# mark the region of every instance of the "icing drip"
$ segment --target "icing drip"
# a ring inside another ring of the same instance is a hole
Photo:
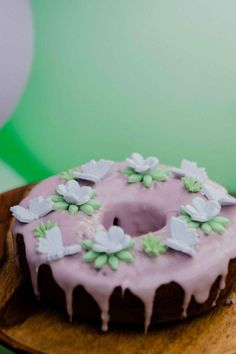
[[[147,293],[145,290],[146,289],[140,289],[135,293],[134,293],[137,297],[143,301],[144,305],[145,312],[144,315],[144,330],[145,334],[146,334],[150,325],[153,311],[153,306],[156,289],[152,289],[154,290]]]
[[[29,266],[31,278],[32,285],[35,296],[39,299],[40,297],[40,293],[38,287],[38,271],[39,267],[38,266],[34,267],[36,266]]]
[[[226,279],[228,271],[227,273],[227,270],[221,277],[220,284],[220,288],[222,291],[225,287]]]
[[[217,303],[217,301],[220,295],[221,291],[220,287],[219,289],[218,287],[217,293],[215,299],[212,304],[212,307],[215,307]]]
[[[182,309],[181,319],[182,318],[186,318],[187,316],[187,310],[191,300],[192,296],[191,292],[187,292],[185,291],[183,304]]]
[[[101,313],[101,330],[104,332],[108,331],[108,324],[110,319],[109,312],[109,301],[111,294],[112,296],[113,288],[110,288],[109,292],[104,292],[102,291],[95,294],[94,295],[94,290],[84,286],[86,291],[92,296],[97,303],[100,309]]]
[[[206,283],[202,279],[202,284],[197,284],[197,289],[194,289],[191,284],[191,286],[192,287],[188,288],[182,284],[183,285],[180,284],[185,291],[185,297],[184,295],[182,318],[187,317],[187,311],[192,297],[194,297],[196,301],[200,304],[206,302],[210,294],[210,290],[216,279],[220,276],[220,282],[216,297],[212,305],[213,306],[215,306],[218,299],[221,291],[225,288],[225,283],[228,271],[228,262],[229,264],[228,260],[223,266],[223,268],[221,264],[222,269],[220,271],[220,267],[213,272],[211,274],[208,278]]]
[[[151,188],[146,188],[140,184],[127,185],[127,177],[119,173],[125,164],[116,164],[110,174],[106,176],[106,181],[96,183],[96,196],[102,204],[102,208],[91,217],[79,212],[75,215],[71,215],[66,211],[52,212],[48,216],[41,218],[40,222],[45,222],[49,219],[61,227],[64,245],[79,244],[83,239],[90,238],[95,231],[104,229],[104,216],[109,214],[112,205],[114,215],[106,223],[112,223],[114,218],[118,216],[122,224],[132,229],[136,245],[134,252],[134,261],[131,265],[121,262],[117,271],[113,271],[107,266],[98,271],[90,264],[83,262],[82,255],[78,254],[55,261],[50,264],[54,280],[65,292],[68,315],[72,318],[73,312],[73,291],[79,284],[90,294],[97,303],[101,311],[102,330],[107,331],[109,320],[109,300],[111,295],[116,287],[121,287],[123,295],[126,288],[144,302],[145,312],[145,331],[147,331],[152,317],[154,297],[157,289],[162,285],[174,282],[180,285],[184,291],[184,295],[182,316],[187,316],[188,307],[193,296],[198,303],[203,303],[208,299],[211,288],[216,279],[220,276],[219,292],[213,304],[216,303],[221,290],[225,288],[225,283],[230,259],[236,258],[236,239],[235,235],[236,221],[236,206],[222,207],[222,215],[230,220],[230,226],[221,237],[213,233],[206,237],[199,229],[198,232],[201,240],[200,246],[193,258],[170,250],[166,254],[156,257],[148,257],[142,250],[140,232],[146,211],[153,207],[154,214],[145,221],[145,227],[154,230],[160,225],[160,229],[152,234],[158,235],[161,241],[165,241],[169,235],[169,218],[179,212],[180,205],[190,204],[192,195],[183,189],[182,180],[170,177],[167,182],[154,184]],[[39,223],[37,220],[24,225],[16,221],[13,230],[15,237],[18,233],[24,236],[26,256],[29,265],[33,288],[36,296],[39,296],[37,281],[38,268],[42,264],[49,264],[44,257],[35,252],[36,239],[32,233]],[[56,186],[62,181],[57,177],[52,177],[38,184],[31,192],[28,198],[22,201],[21,205],[26,206],[29,198],[40,196],[46,197],[53,194]],[[155,210],[159,210],[167,218],[166,223],[162,228],[162,221],[157,225],[154,219]],[[129,205],[130,210],[121,209],[120,205]],[[128,225],[127,215],[134,215],[134,219],[130,218]],[[137,199],[141,207],[137,209]],[[201,196],[199,192],[194,195]],[[138,225],[139,230],[134,228]],[[120,215],[115,215],[117,211]]]
[[[107,331],[108,331],[109,314],[109,313],[109,305],[108,308],[105,310],[107,311],[101,310],[101,319],[102,323],[101,327],[102,331],[106,332]]]
[[[73,314],[73,290],[70,288],[69,288],[65,291],[66,299],[66,307],[67,313],[69,317],[70,322],[72,322]]]

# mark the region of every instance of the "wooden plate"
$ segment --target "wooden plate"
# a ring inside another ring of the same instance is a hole
[[[145,335],[141,329],[113,328],[106,334],[101,333],[98,327],[92,324],[77,321],[70,324],[65,316],[57,311],[37,302],[32,294],[30,286],[22,279],[21,274],[15,263],[11,234],[8,231],[11,220],[9,210],[10,206],[18,203],[29,186],[25,186],[0,195],[0,341],[7,346],[14,350],[32,353],[94,353],[99,354],[112,353],[143,353],[148,354],[155,353],[171,354],[186,353],[190,354],[208,353],[231,354],[236,353],[236,306],[223,306],[214,310],[208,314],[192,320],[186,320],[180,323],[153,328]],[[229,299],[236,299],[235,292],[233,292]]]

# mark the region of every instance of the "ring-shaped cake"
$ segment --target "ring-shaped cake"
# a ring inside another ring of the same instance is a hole
[[[228,195],[224,188],[209,180],[205,171],[192,162],[184,160],[179,169],[160,165],[158,159],[151,157],[145,160],[140,154],[134,154],[123,163],[114,163],[106,160],[92,161],[79,167],[47,179],[35,185],[20,204],[11,208],[15,220],[12,229],[18,261],[25,275],[30,276],[35,294],[66,310],[71,319],[73,315],[95,319],[101,318],[102,330],[107,331],[109,321],[116,323],[144,324],[146,331],[150,324],[178,320],[190,316],[195,316],[222,302],[234,283],[236,263],[236,199]]]

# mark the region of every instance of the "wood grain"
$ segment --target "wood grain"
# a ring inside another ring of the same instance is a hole
[[[22,279],[21,274],[15,263],[11,233],[7,232],[11,221],[9,210],[10,206],[19,202],[28,187],[24,187],[0,195],[0,341],[14,350],[31,353],[53,353],[57,354],[68,353],[86,353],[103,354],[112,352],[118,354],[122,353],[129,354],[139,353],[156,354],[180,354],[184,353],[193,354],[205,353],[212,354],[236,354],[236,306],[223,306],[215,309],[208,314],[192,320],[187,320],[180,323],[151,328],[146,336],[140,329],[124,327],[114,327],[106,334],[102,334],[96,325],[82,321],[77,321],[70,324],[65,316],[57,311],[39,303],[33,298],[31,287]],[[236,299],[235,292],[231,292],[230,298]]]

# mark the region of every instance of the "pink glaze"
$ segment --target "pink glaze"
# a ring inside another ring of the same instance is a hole
[[[102,330],[107,331],[109,320],[109,299],[114,289],[120,285],[124,293],[126,288],[143,301],[145,308],[145,329],[147,330],[151,320],[153,303],[155,292],[161,285],[176,282],[183,288],[185,295],[183,305],[183,316],[187,316],[187,311],[192,295],[198,303],[203,303],[208,299],[210,290],[217,277],[221,277],[220,288],[213,305],[224,288],[230,259],[236,258],[236,206],[222,207],[221,214],[230,219],[230,226],[222,236],[213,233],[207,237],[198,229],[201,241],[199,247],[194,258],[168,249],[166,254],[156,257],[150,257],[142,251],[140,235],[149,231],[155,231],[163,241],[169,236],[168,222],[171,216],[179,214],[180,205],[188,203],[200,193],[190,193],[185,190],[181,180],[170,176],[168,181],[155,183],[151,188],[145,188],[141,183],[127,184],[127,176],[120,173],[121,168],[126,164],[116,164],[109,175],[93,186],[96,191],[96,197],[102,204],[102,208],[95,212],[93,216],[87,216],[81,212],[71,216],[67,211],[53,212],[39,220],[26,224],[15,221],[13,235],[19,233],[23,235],[26,249],[26,255],[31,274],[35,294],[39,296],[37,285],[37,270],[41,264],[50,264],[53,276],[58,285],[65,291],[68,315],[72,318],[72,301],[74,288],[81,284],[94,299],[101,309]],[[113,271],[107,265],[101,270],[96,270],[92,263],[85,263],[82,259],[83,252],[57,261],[48,262],[44,256],[35,252],[36,240],[33,231],[40,222],[50,220],[58,224],[62,232],[64,245],[68,246],[80,242],[86,238],[91,238],[96,229],[111,226],[115,217],[119,217],[120,225],[132,235],[136,242],[136,247],[132,252],[135,257],[134,262],[130,264],[120,262],[118,271]],[[37,196],[48,196],[54,194],[55,188],[62,181],[57,175],[43,181],[33,188],[28,197],[22,201],[22,205],[27,205],[28,199]],[[82,182],[86,185],[90,182]]]

